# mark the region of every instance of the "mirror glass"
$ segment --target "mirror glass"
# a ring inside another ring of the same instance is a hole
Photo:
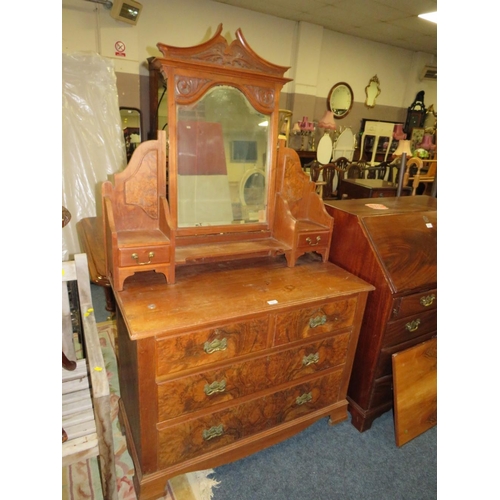
[[[136,108],[120,107],[120,113],[122,124],[122,128],[124,135],[126,154],[128,162],[137,146],[142,142],[141,117],[141,113],[139,109]]]
[[[255,110],[243,93],[231,86],[219,85],[210,89],[200,100],[188,105],[177,105],[177,193],[178,227],[209,226],[265,222],[267,218],[267,154],[269,139],[269,117]]]
[[[368,85],[365,88],[366,98],[365,105],[370,108],[375,107],[376,99],[381,92],[379,79],[376,74],[370,81]]]
[[[326,101],[329,108],[333,113],[335,118],[341,118],[346,117],[353,105],[353,92],[350,86],[346,82],[341,82],[334,85],[330,91]]]

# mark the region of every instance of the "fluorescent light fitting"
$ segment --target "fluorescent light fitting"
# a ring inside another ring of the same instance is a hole
[[[418,15],[418,17],[429,21],[437,24],[437,11],[435,12],[426,13]]]
[[[268,121],[265,121],[261,122],[257,125],[262,127],[266,127],[270,124],[269,123]]]

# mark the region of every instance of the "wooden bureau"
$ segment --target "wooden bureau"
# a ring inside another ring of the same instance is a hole
[[[437,336],[437,200],[427,195],[395,198],[385,198],[376,202],[372,199],[362,199],[325,202],[327,210],[334,218],[335,223],[329,260],[374,285],[376,289],[368,298],[348,392],[349,409],[353,424],[360,432],[369,429],[374,419],[392,408],[393,402],[391,357],[395,353]],[[369,204],[386,206],[386,209],[370,208]]]
[[[312,253],[299,258],[295,267],[288,268],[284,256],[179,267],[175,284],[166,284],[164,277],[153,272],[138,274],[127,280],[123,291],[115,292],[117,311],[119,373],[121,393],[120,414],[135,467],[134,483],[139,500],[162,497],[168,479],[180,473],[214,467],[238,459],[290,437],[326,415],[332,425],[347,418],[347,389],[367,297],[373,286]]]

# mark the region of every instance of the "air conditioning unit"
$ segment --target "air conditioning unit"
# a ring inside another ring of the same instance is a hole
[[[421,73],[420,78],[422,80],[431,80],[436,81],[437,79],[437,67],[435,66],[424,66],[424,67]]]

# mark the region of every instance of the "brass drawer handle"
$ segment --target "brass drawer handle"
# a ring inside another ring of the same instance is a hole
[[[432,305],[432,304],[435,299],[436,298],[434,294],[430,294],[432,295],[425,296],[420,298],[420,304],[425,307]]]
[[[309,323],[310,328],[315,328],[318,326],[320,326],[326,323],[327,318],[326,315],[319,315],[313,318],[310,318]]]
[[[314,353],[303,357],[303,358],[302,362],[303,366],[308,366],[312,364],[315,364],[319,362],[319,353]]]
[[[318,245],[321,240],[321,237],[319,236],[316,237],[316,241],[314,244],[309,236],[308,238],[307,236],[306,241],[310,246],[314,246]]]
[[[211,342],[208,342],[208,341],[204,343],[204,350],[207,354],[211,354],[218,351],[222,351],[226,349],[227,347],[227,338],[220,339],[222,340],[216,339]]]
[[[302,405],[312,400],[312,392],[308,392],[310,393],[304,393],[303,395],[296,398],[296,404],[298,405]]]
[[[405,327],[409,332],[413,332],[417,330],[419,326],[421,321],[420,319],[416,319],[406,324]]]
[[[152,251],[148,253],[149,261],[147,262],[138,262],[139,257],[137,253],[134,253],[130,256],[135,260],[136,260],[138,265],[146,265],[152,263],[152,259],[153,259],[155,255]]]
[[[216,393],[220,393],[225,391],[226,387],[226,382],[227,381],[223,380],[219,382],[215,381],[210,384],[206,384],[204,388],[204,391],[207,396],[209,396]]]
[[[222,423],[218,426],[214,426],[207,430],[203,430],[203,439],[207,441],[220,436],[223,435],[224,431]]]

